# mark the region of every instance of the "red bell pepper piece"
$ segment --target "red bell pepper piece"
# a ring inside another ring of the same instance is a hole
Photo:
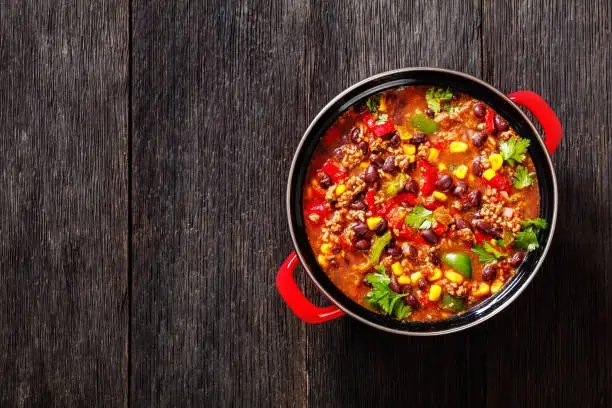
[[[376,214],[375,195],[375,190],[373,189],[369,189],[366,194],[366,203],[368,207],[368,208],[372,214]]]
[[[477,230],[476,230],[474,234],[475,234],[475,238],[478,244],[482,244],[484,240],[485,241],[489,241],[494,238],[493,236],[486,234]]]
[[[317,184],[313,184],[315,185],[312,185],[312,198],[317,201],[321,201],[325,199],[326,193],[326,191]]]
[[[412,206],[416,205],[417,195],[410,193],[402,193],[397,196],[392,200],[384,204],[383,208],[377,213],[380,215],[387,216],[392,209],[398,207],[404,202],[405,202]]]
[[[495,120],[494,122],[495,116],[495,112],[491,109],[487,109],[486,116],[486,122],[487,128],[490,133],[494,133],[495,131]]]
[[[312,214],[317,214],[320,218],[324,218],[329,214],[330,208],[327,203],[317,202],[310,202],[304,207],[304,212],[307,219]],[[317,224],[321,221],[319,220]]]
[[[418,164],[422,171],[424,178],[424,182],[421,191],[422,195],[425,196],[432,194],[435,189],[435,184],[437,179],[438,173],[437,169],[425,161],[423,160],[419,160]]]
[[[423,205],[425,208],[431,211],[433,211],[438,208],[442,206],[442,204],[436,201],[427,201],[429,202],[424,202]]]
[[[508,193],[509,194],[511,194],[512,188],[511,184],[509,183],[507,179],[502,176],[501,174],[496,174],[491,180],[487,181],[485,180],[489,185],[499,191],[504,191]]]
[[[362,118],[369,130],[373,132],[375,136],[380,137],[391,132],[395,130],[395,126],[390,120],[380,124],[377,124],[375,119],[369,111],[365,111],[367,112],[362,113]]]
[[[323,166],[322,171],[329,175],[335,183],[337,183],[342,180],[346,177],[346,172],[335,163],[331,160],[327,160]]]
[[[436,227],[434,228],[434,232],[439,236],[446,232],[447,228],[444,224],[438,222]]]
[[[323,135],[322,141],[327,144],[332,144],[338,141],[341,136],[341,132],[337,127],[333,127],[328,130],[324,136]]]

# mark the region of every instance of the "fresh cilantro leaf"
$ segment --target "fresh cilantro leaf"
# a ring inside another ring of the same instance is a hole
[[[521,222],[521,226],[525,229],[530,227],[532,226],[536,228],[538,230],[544,230],[548,228],[548,225],[546,220],[541,218],[537,218],[535,219],[526,219],[525,221]]]
[[[455,106],[450,106],[449,113],[457,113],[460,109],[461,106],[459,105],[453,105]]]
[[[506,255],[498,251],[488,242],[484,242],[484,248],[487,252],[491,254],[497,259],[501,258],[502,257]]]
[[[527,168],[523,166],[519,165],[516,169],[513,182],[514,188],[521,189],[532,185],[534,181],[535,174],[529,172]]]
[[[526,156],[527,149],[530,144],[530,140],[516,137],[514,137],[508,140],[500,142],[500,152],[504,160],[506,160],[513,167],[517,162],[521,163],[525,160]]]
[[[386,275],[386,268],[382,265],[378,265],[374,267],[376,268],[374,269],[379,273],[377,274]]]
[[[453,96],[452,92],[448,89],[438,88],[429,88],[426,93],[426,99],[429,109],[436,113],[440,113],[442,102],[451,100]]]
[[[406,294],[398,294],[389,288],[390,279],[387,275],[379,273],[375,273],[366,275],[366,280],[372,285],[372,289],[366,294],[365,298],[372,306],[376,307],[386,314],[388,315],[392,315],[399,319],[403,319],[411,313],[410,307],[401,301],[401,298],[406,296]],[[377,272],[380,268],[376,268]]]
[[[376,122],[374,123],[378,125],[383,124],[388,120],[388,115],[386,114],[380,114]]]
[[[530,251],[537,249],[539,245],[536,234],[531,226],[529,228],[516,234],[515,240],[515,244],[518,248],[523,249]]]
[[[473,245],[471,249],[472,252],[478,255],[479,261],[481,263],[490,263],[496,261],[500,257],[504,255],[497,251],[489,244],[485,242],[485,247],[478,245]],[[490,248],[495,252],[491,253]],[[499,254],[499,256],[496,255]]]
[[[375,95],[371,97],[366,101],[366,105],[371,113],[375,113],[378,112],[378,108],[379,108],[382,95]]]
[[[406,223],[414,228],[421,229],[427,229],[431,228],[433,219],[433,212],[427,209],[421,205],[417,205],[405,218]]]

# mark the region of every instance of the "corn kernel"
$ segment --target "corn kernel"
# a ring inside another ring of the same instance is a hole
[[[381,217],[369,217],[366,222],[370,230],[373,230],[376,226],[382,219]]]
[[[461,153],[467,151],[468,147],[467,143],[462,142],[454,141],[450,143],[450,152],[453,153]]]
[[[468,168],[466,165],[462,165],[458,166],[454,173],[456,177],[460,179],[464,179],[465,178],[467,174]]]
[[[498,170],[502,167],[503,161],[503,157],[499,154],[492,154],[488,159],[492,169],[494,170]]]
[[[434,191],[433,193],[433,197],[438,200],[441,201],[446,201],[448,197],[447,196],[447,195],[443,193],[438,191]]]
[[[409,157],[409,161],[410,163],[414,163],[416,160],[416,155],[412,154],[414,155],[410,155]]]
[[[490,292],[493,294],[499,292],[503,285],[503,282],[499,281],[501,280],[496,280],[490,287]]]
[[[407,145],[403,145],[402,147],[405,154],[410,155],[415,155],[416,153],[416,146],[412,145],[413,144],[409,144]]]
[[[472,292],[474,296],[480,297],[488,295],[490,292],[490,287],[487,283],[483,282],[481,282],[476,291]]]
[[[414,272],[416,273],[412,273],[410,276],[411,281],[414,283],[418,282],[419,278],[420,280],[422,276],[421,272]]]
[[[447,166],[443,163],[439,163],[438,168],[439,171],[442,171],[447,170]]]
[[[322,253],[326,255],[332,254],[331,253],[333,246],[331,243],[325,243],[320,246],[321,253]]]
[[[317,259],[320,266],[322,267],[326,267],[330,264],[329,263],[326,257],[322,255],[319,255]]]
[[[407,131],[405,127],[400,125],[396,125],[396,129],[399,133],[400,139],[406,141],[411,139],[412,138],[412,134],[409,134],[411,133]]]
[[[345,184],[340,184],[336,187],[335,191],[336,195],[340,195],[344,192],[345,192],[347,187],[346,186]]]
[[[362,168],[366,168],[370,166],[368,165],[370,165],[368,161],[364,161],[360,163],[360,167]]]
[[[435,148],[431,148],[429,152],[428,160],[430,161],[434,161],[438,159],[440,151],[439,150]]]
[[[494,176],[495,178],[496,172],[491,168],[489,169],[488,169],[483,172],[483,177],[487,180],[491,180]]]
[[[468,180],[470,181],[474,181],[475,179],[475,177],[471,174],[468,175]]]
[[[411,284],[411,278],[407,275],[402,275],[397,278],[397,282],[401,285]]]
[[[435,285],[435,284],[430,287],[429,295],[428,297],[430,301],[436,301],[440,298],[442,290],[442,289],[439,285]]]
[[[386,106],[385,99],[386,98],[382,97],[381,96],[380,101],[378,108],[378,111],[384,111],[386,110]]]
[[[396,263],[392,264],[391,268],[395,276],[399,276],[403,274],[403,269],[400,263],[398,262],[394,262]]]
[[[464,279],[463,275],[451,270],[447,270],[444,274],[446,278],[452,282],[460,284],[464,281]]]
[[[430,281],[435,281],[441,278],[442,276],[442,272],[440,268],[435,268],[434,271],[434,273],[429,276],[428,279]]]

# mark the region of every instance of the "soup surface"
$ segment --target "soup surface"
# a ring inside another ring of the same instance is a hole
[[[533,163],[527,151],[529,140],[520,138],[504,119],[485,104],[469,96],[449,89],[414,86],[388,90],[352,107],[336,120],[321,140],[310,163],[304,188],[303,208],[308,238],[319,264],[334,284],[353,300],[370,309],[400,320],[430,321],[444,319],[464,311],[498,292],[513,275],[528,253],[538,247],[537,232],[548,227],[546,221],[539,218],[539,187]]]

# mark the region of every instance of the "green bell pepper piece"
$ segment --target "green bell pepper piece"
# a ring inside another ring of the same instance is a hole
[[[445,264],[454,269],[460,273],[467,278],[472,278],[472,263],[470,258],[467,254],[463,253],[458,253],[451,252],[442,255],[442,260]]]
[[[416,113],[412,118],[411,122],[414,127],[418,129],[427,134],[433,133],[439,130],[439,126],[437,122],[422,113]]]
[[[369,259],[371,264],[375,264],[378,263],[381,254],[385,247],[391,242],[392,236],[391,232],[388,230],[385,234],[379,237],[375,238],[371,248]]]

